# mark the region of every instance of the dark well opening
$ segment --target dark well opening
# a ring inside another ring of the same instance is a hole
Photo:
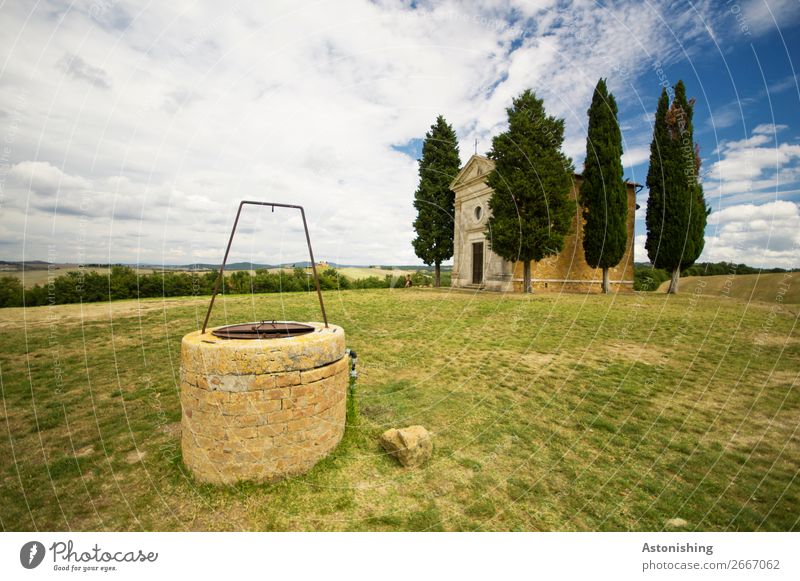
[[[309,333],[314,331],[314,327],[309,325],[295,322],[275,321],[263,321],[261,322],[246,323],[224,326],[211,332],[215,336],[224,339],[261,339],[284,338],[297,336]]]

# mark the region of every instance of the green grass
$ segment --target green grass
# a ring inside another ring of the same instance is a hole
[[[615,296],[542,294],[531,297],[410,290],[331,292],[325,295],[330,320],[346,328],[347,344],[358,352],[361,375],[357,384],[359,418],[336,451],[304,476],[274,484],[220,488],[196,483],[181,464],[178,429],[180,338],[201,324],[207,299],[154,300],[2,310],[0,428],[0,528],[10,530],[663,530],[671,518],[683,518],[688,530],[796,530],[800,528],[800,396],[797,389],[800,346],[795,328],[799,309],[785,301],[756,303],[722,299],[684,278],[681,296],[647,293]],[[215,324],[268,317],[319,320],[313,293],[223,298],[212,317]],[[434,457],[422,470],[404,470],[382,452],[377,439],[386,428],[421,423],[434,433]]]
[[[691,290],[699,285],[703,286],[703,291],[706,296],[714,296],[726,299],[733,298],[745,301],[775,302],[780,301],[786,304],[800,305],[800,272],[789,272],[785,273],[773,273],[724,276],[725,275],[688,277],[681,279],[679,289],[684,285]],[[665,292],[670,284],[668,280],[659,287],[658,292]]]

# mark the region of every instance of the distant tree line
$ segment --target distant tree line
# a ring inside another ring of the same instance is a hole
[[[142,274],[127,266],[113,266],[108,274],[95,271],[71,271],[56,277],[44,284],[24,289],[18,277],[6,276],[0,278],[0,307],[34,306],[96,302],[126,299],[187,296],[203,296],[212,294],[217,272],[157,271]],[[313,275],[305,268],[296,268],[291,271],[279,271],[257,270],[252,273],[247,271],[236,271],[224,276],[222,290],[226,294],[274,293],[285,292],[309,292],[315,290]],[[321,289],[327,290],[370,289],[404,287],[406,274],[410,274],[413,286],[431,286],[435,280],[432,274],[421,271],[381,277],[375,276],[359,279],[349,278],[331,267],[319,273]],[[445,284],[449,285],[449,273],[443,273],[442,277],[448,279]]]

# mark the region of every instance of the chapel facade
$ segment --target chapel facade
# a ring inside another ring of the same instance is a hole
[[[451,286],[458,288],[506,292],[521,292],[523,284],[523,263],[506,261],[492,251],[487,226],[490,211],[488,203],[493,191],[486,183],[486,177],[494,168],[494,162],[484,156],[473,155],[449,186],[455,194],[454,254]],[[585,260],[582,241],[583,221],[579,206],[574,217],[572,231],[565,239],[564,248],[560,254],[530,263],[533,290],[599,291],[602,285],[602,269],[592,269]],[[611,291],[632,290],[634,274],[634,228],[637,184],[626,182],[628,202],[628,247],[619,264],[609,270]],[[576,200],[582,179],[579,174],[574,174],[571,196]]]

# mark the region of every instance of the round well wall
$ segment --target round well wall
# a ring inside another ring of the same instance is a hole
[[[184,463],[200,481],[229,485],[239,481],[271,481],[305,472],[336,447],[344,434],[349,367],[345,351],[345,336],[342,328],[332,325],[326,328],[320,323],[307,323],[315,328],[313,332],[299,336],[264,339],[221,339],[211,334],[214,329],[187,334],[182,340],[181,361],[182,448]]]

